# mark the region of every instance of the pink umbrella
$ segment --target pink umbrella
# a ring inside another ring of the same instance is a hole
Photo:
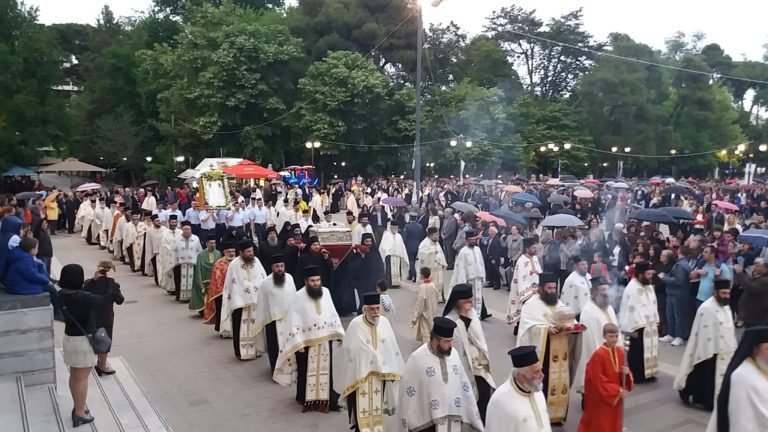
[[[727,210],[735,211],[739,211],[739,207],[735,204],[728,202],[719,200],[715,200],[711,203],[716,205],[720,208]]]
[[[592,198],[595,196],[594,195],[591,191],[587,190],[575,190],[573,194],[578,197],[581,198]]]
[[[507,225],[505,220],[501,218],[494,216],[487,212],[481,211],[476,213],[476,216],[483,220],[491,222],[495,222],[500,226],[506,227]]]
[[[600,183],[600,181],[596,179],[587,179],[583,181],[583,183],[598,184]]]

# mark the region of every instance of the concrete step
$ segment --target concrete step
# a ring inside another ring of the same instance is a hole
[[[170,432],[171,430],[143,389],[137,381],[135,376],[123,358],[115,357],[109,360],[109,366],[118,372],[114,375],[99,377],[93,370],[89,379],[88,406],[96,420],[92,424],[92,430],[100,432]],[[72,401],[67,385],[68,375],[60,350],[57,350],[57,380],[59,386],[56,392],[60,415],[64,420],[65,430],[70,432]]]
[[[0,422],[3,432],[29,432],[27,417],[24,407],[24,393],[23,378],[18,375],[0,377]]]
[[[38,385],[25,388],[25,405],[28,415],[30,432],[61,432],[65,431],[63,421],[59,414],[58,405],[55,392],[55,387],[51,385]]]

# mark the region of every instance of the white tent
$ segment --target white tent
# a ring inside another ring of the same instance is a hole
[[[199,174],[197,170],[193,169],[188,169],[178,175],[177,177],[183,179],[196,178]]]
[[[209,170],[214,169],[220,169],[222,165],[229,166],[235,165],[243,160],[243,158],[204,158],[194,169],[197,173],[193,176],[198,177],[203,173]]]

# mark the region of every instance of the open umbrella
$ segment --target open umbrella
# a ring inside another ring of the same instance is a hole
[[[594,194],[590,191],[585,189],[583,190],[575,190],[573,194],[577,197],[580,198],[594,198]]]
[[[507,225],[506,221],[502,218],[495,216],[490,213],[482,211],[478,212],[477,212],[476,216],[483,220],[496,223],[500,226],[502,226],[506,227]]]
[[[97,183],[86,183],[76,188],[76,192],[81,192],[85,191],[101,189],[101,185]]]
[[[482,180],[477,184],[484,186],[492,186],[496,185],[496,182],[493,180]]]
[[[518,193],[510,197],[512,201],[520,203],[530,203],[536,206],[541,206],[541,201],[535,196],[530,194],[524,193]]]
[[[384,198],[381,202],[383,204],[392,206],[397,207],[403,207],[407,206],[407,204],[402,198],[396,197],[386,197],[388,198]]]
[[[545,185],[553,186],[560,185],[561,183],[559,179],[554,178],[545,182]]]
[[[721,191],[733,192],[737,192],[738,190],[738,186],[736,185],[724,185],[719,187]]]
[[[662,207],[658,209],[658,210],[668,214],[674,218],[680,220],[694,220],[695,218],[690,212],[682,208],[678,207]]]
[[[750,229],[741,233],[738,238],[738,241],[748,243],[757,247],[762,248],[768,246],[768,230],[762,229]]]
[[[530,212],[526,212],[520,213],[521,216],[526,219],[543,219],[543,216],[538,209],[532,209],[532,211]]]
[[[542,221],[541,226],[544,227],[568,227],[581,226],[585,223],[573,215],[563,214],[558,214],[556,215],[548,216]]]
[[[582,182],[582,183],[593,184],[597,184],[602,183],[599,180],[595,179],[587,179]]]
[[[557,204],[561,205],[565,203],[570,202],[570,198],[564,195],[555,194],[551,194],[547,199],[548,202],[552,204]]]
[[[728,202],[719,200],[715,200],[711,203],[716,205],[720,208],[733,211],[739,211],[739,206],[735,204]]]
[[[159,184],[159,182],[154,180],[148,180],[150,181],[146,181],[139,186],[143,188],[144,188],[152,186],[155,186]]]
[[[629,218],[638,220],[656,223],[669,224],[673,224],[677,223],[675,219],[670,215],[666,213],[656,209],[642,209],[636,211],[629,215]]]
[[[505,192],[514,193],[518,193],[523,192],[523,190],[520,186],[514,185],[508,185],[503,188],[503,189]]]
[[[334,179],[329,182],[331,184],[345,183],[344,182],[344,180],[340,179]],[[282,181],[280,180],[274,180],[273,183],[275,182],[282,183]]]
[[[616,182],[618,183],[614,183],[612,187],[616,189],[627,189],[630,187],[624,182]]]
[[[761,186],[756,184],[746,184],[741,186],[741,188],[744,190],[756,190],[761,188]]]
[[[33,198],[37,198],[43,196],[40,194],[41,193],[28,191],[29,192],[23,192],[17,193],[17,194],[13,196],[18,200],[28,200]]]
[[[689,194],[689,190],[680,186],[676,185],[672,185],[674,186],[669,186],[664,189],[664,194],[667,195],[671,195],[673,194],[677,196],[683,196]]]
[[[520,225],[526,226],[527,222],[524,217],[520,214],[511,211],[506,209],[499,209],[489,213],[496,217],[504,219],[504,220],[512,223],[516,223]]]
[[[459,211],[464,213],[469,212],[478,213],[479,209],[467,203],[459,201],[458,201],[451,204],[451,207]]]

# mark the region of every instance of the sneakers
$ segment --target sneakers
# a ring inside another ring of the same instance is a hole
[[[685,342],[686,341],[681,338],[677,337],[671,343],[672,346],[679,346],[684,344]]]
[[[660,338],[659,341],[665,343],[669,343],[673,341],[674,339],[671,335],[667,335],[665,336]]]

